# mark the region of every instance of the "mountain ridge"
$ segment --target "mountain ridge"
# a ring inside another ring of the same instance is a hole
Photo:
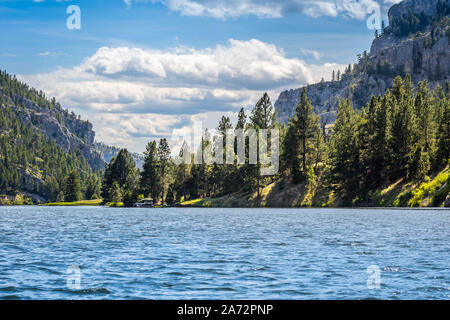
[[[398,75],[402,76],[410,74],[415,84],[426,79],[432,89],[438,85],[444,86],[450,75],[449,43],[450,33],[449,21],[450,7],[450,0],[406,0],[392,6],[388,11],[389,24],[372,43],[370,53],[365,52],[358,56],[358,62],[346,68],[339,81],[324,81],[306,86],[308,96],[315,107],[315,111],[328,121],[333,121],[336,101],[339,98],[349,98],[358,109],[363,106],[369,101],[371,96],[379,96],[384,94],[385,90],[392,87],[393,78]],[[299,100],[303,87],[281,92],[274,106],[277,111],[280,122],[286,122],[292,117],[295,107]]]

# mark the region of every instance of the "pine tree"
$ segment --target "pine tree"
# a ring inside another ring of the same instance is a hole
[[[300,148],[300,152],[302,163],[302,176],[306,179],[306,174],[308,170],[307,165],[307,156],[312,154],[312,149],[314,145],[310,141],[317,137],[316,133],[319,131],[319,121],[318,116],[315,115],[310,101],[307,96],[306,88],[303,88],[299,103],[298,103],[294,112],[294,117],[292,123],[296,129],[296,133],[298,140],[298,145]]]
[[[231,123],[230,118],[226,116],[222,116],[218,126],[217,129],[217,130],[221,135],[225,137],[228,129],[229,130],[233,128],[233,127]]]
[[[232,150],[227,150],[227,131],[233,129],[233,127],[229,117],[222,116],[217,128],[218,133],[221,135],[222,143],[222,147],[221,145],[223,151],[222,155],[222,159],[223,165],[218,165],[215,163],[212,169],[211,184],[213,187],[213,193],[222,192],[225,188],[229,193],[232,189],[232,186],[228,183],[230,182],[232,183],[233,178],[231,177],[235,168],[234,163],[230,164],[226,163],[227,152],[234,153],[234,142],[230,149]],[[218,143],[217,141],[214,141],[214,145]],[[215,155],[215,158],[218,158],[218,155]]]
[[[429,158],[434,153],[435,143],[434,139],[435,133],[435,124],[433,121],[435,116],[434,113],[434,107],[432,99],[431,94],[428,88],[428,84],[425,80],[421,82],[419,82],[414,104],[415,119],[414,128],[416,131],[414,139],[414,143],[421,146],[424,152],[427,152]]]
[[[390,114],[393,103],[393,98],[388,89],[385,96],[381,99],[373,97],[364,112],[365,121],[361,128],[360,145],[365,173],[364,179],[365,191],[377,187],[385,182],[387,174],[386,169],[386,164],[392,151],[388,147],[389,134],[390,128]]]
[[[65,186],[64,197],[65,201],[69,202],[80,201],[82,198],[81,187],[81,183],[79,175],[77,171],[73,170],[65,180]]]
[[[401,178],[407,178],[408,174],[407,168],[411,155],[414,150],[412,141],[414,134],[413,125],[414,127],[414,112],[413,108],[414,102],[414,90],[410,76],[408,74],[404,81],[402,81],[401,77],[396,77],[393,82],[392,94],[394,99],[389,121],[390,121],[390,129],[388,143],[389,150],[393,151],[390,155],[388,161],[388,169],[389,175],[392,179]]]
[[[244,108],[241,108],[238,114],[238,120],[235,129],[244,129],[246,125],[247,117],[245,113]]]
[[[267,93],[264,93],[262,98],[257,102],[251,113],[250,120],[252,127],[256,129],[271,129],[275,127],[276,123],[276,111],[273,107],[271,103],[270,99]]]
[[[121,189],[127,190],[133,187],[130,182],[130,180],[135,181],[137,174],[135,166],[135,162],[131,156],[127,149],[121,149],[116,157],[112,158],[106,169],[104,173],[102,184],[102,196],[104,203],[111,202],[117,202],[112,200],[113,194],[111,194],[111,190],[116,191],[112,188],[115,181]]]
[[[156,201],[157,195],[158,186],[159,178],[159,172],[160,162],[158,158],[157,146],[156,141],[152,141],[147,144],[146,149],[144,153],[144,158],[143,169],[141,173],[140,186],[141,190],[146,196],[149,195]]]
[[[437,98],[438,107],[436,112],[437,116],[436,123],[438,127],[436,135],[437,145],[435,161],[435,166],[439,168],[445,167],[449,163],[450,157],[450,101],[445,95],[442,89],[437,88],[438,95]]]
[[[186,199],[187,191],[187,185],[190,173],[191,154],[188,145],[185,140],[179,152],[178,157],[176,160],[177,164],[175,168],[173,190],[176,194],[176,200],[181,201],[182,198]]]
[[[411,157],[410,161],[408,165],[408,179],[415,181],[419,181],[419,182],[424,180],[429,170],[430,166],[430,159],[428,153],[424,151],[423,147],[421,145],[417,145],[415,150]]]
[[[277,125],[276,116],[277,114],[271,103],[270,99],[267,93],[264,93],[262,98],[257,102],[255,106],[252,110],[250,118],[250,128],[255,129],[257,133],[262,129],[273,129]],[[258,151],[257,160],[257,164],[246,168],[247,183],[252,187],[253,181],[256,181],[257,198],[260,199],[260,192],[261,176],[260,172],[261,168],[261,162],[259,158],[259,153]],[[258,146],[257,151],[260,147],[260,141],[258,141]]]
[[[100,182],[97,176],[93,174],[89,177],[88,183],[86,188],[85,197],[88,200],[94,199],[98,198],[98,194],[100,193]]]
[[[161,198],[163,203],[165,203],[165,189],[167,183],[168,185],[168,177],[170,166],[170,148],[168,142],[166,138],[162,138],[159,142],[157,152],[160,165],[161,188]]]
[[[343,194],[343,198],[348,202],[352,200],[359,194],[360,186],[360,150],[358,141],[359,119],[354,110],[350,100],[347,99],[338,101],[336,122],[333,127],[333,134],[331,140],[331,146],[329,159],[330,163],[330,181],[334,189],[338,190]]]
[[[109,188],[109,190],[110,198],[108,202],[110,202],[117,203],[122,201],[122,191],[117,181],[114,181],[112,185]]]
[[[293,119],[289,119],[287,131],[285,136],[283,140],[283,150],[281,158],[282,166],[283,171],[289,173],[293,179],[296,183],[301,181],[302,177],[300,169],[299,152],[299,142],[297,128],[293,122]]]

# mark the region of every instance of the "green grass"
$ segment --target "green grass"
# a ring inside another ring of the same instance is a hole
[[[93,200],[84,200],[73,202],[59,202],[42,204],[41,206],[97,206],[101,205],[102,201],[101,199],[97,199]]]
[[[107,206],[110,207],[123,207],[123,202],[111,202],[107,203]]]
[[[431,182],[423,183],[416,189],[412,191],[412,198],[408,201],[408,206],[413,207],[420,207],[428,204],[426,200],[432,199],[432,203],[435,205],[440,205],[439,202],[443,202],[449,190],[449,186],[448,182],[450,182],[449,178],[450,176],[449,172],[442,172],[433,180]],[[447,182],[446,188],[442,188],[446,182]]]
[[[200,199],[195,199],[182,202],[181,203],[182,206],[190,206],[200,204],[198,203],[205,199],[198,198]]]

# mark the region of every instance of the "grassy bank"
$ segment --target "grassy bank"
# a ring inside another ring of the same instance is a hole
[[[306,182],[295,184],[288,180],[281,179],[261,189],[261,196],[258,200],[256,192],[252,193],[239,193],[213,198],[205,198],[189,200],[181,203],[182,206],[189,207],[309,207],[345,207],[340,198],[328,187],[323,176],[318,175],[318,182],[311,186]],[[450,191],[450,175],[448,167],[442,171],[437,173],[422,183],[406,182],[402,180],[398,180],[391,184],[369,194],[366,200],[354,204],[354,206],[369,207],[443,207],[446,199]]]
[[[73,202],[59,202],[51,203],[41,204],[41,206],[98,206],[102,204],[102,199],[97,199],[93,200],[84,200]]]

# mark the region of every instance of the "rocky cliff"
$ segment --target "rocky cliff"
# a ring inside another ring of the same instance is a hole
[[[51,107],[45,103],[37,103],[31,100],[35,91],[19,91],[23,94],[12,93],[10,88],[7,89],[0,86],[0,93],[4,105],[10,107],[21,120],[27,125],[31,126],[45,136],[52,140],[65,151],[74,151],[85,157],[93,169],[104,169],[105,162],[101,153],[95,149],[94,141],[95,133],[92,129],[92,123],[82,120],[74,114],[62,109],[58,103],[53,102]],[[24,97],[23,92],[27,92],[27,96],[32,92],[31,97]],[[48,101],[44,99],[34,99],[40,101]]]
[[[410,74],[414,82],[427,80],[432,88],[439,84],[443,86],[449,78],[450,70],[449,48],[450,30],[449,24],[450,18],[450,0],[406,0],[391,7],[388,13],[389,24],[373,42],[369,53],[365,52],[358,57],[358,62],[346,69],[339,81],[331,81],[308,85],[307,90],[308,96],[311,100],[316,112],[332,118],[337,98],[350,98],[356,107],[361,107],[370,100],[371,95],[379,96],[384,93],[386,89],[392,86],[393,79],[398,75],[403,76]],[[302,88],[283,91],[275,104],[280,121],[287,121],[292,115],[295,107],[299,100]]]

